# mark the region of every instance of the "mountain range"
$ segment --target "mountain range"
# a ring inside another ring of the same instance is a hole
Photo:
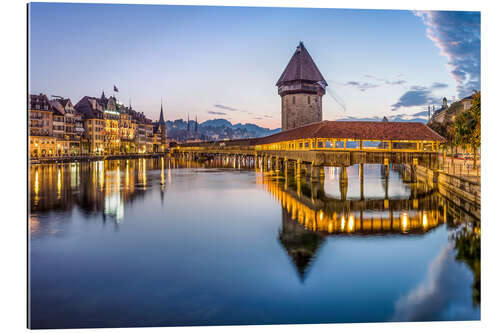
[[[182,141],[188,139],[213,140],[238,139],[267,136],[281,131],[281,128],[272,129],[261,127],[255,124],[249,123],[244,124],[240,123],[234,124],[225,119],[219,118],[221,119],[212,119],[198,124],[193,120],[189,120],[189,133],[188,130],[188,123],[182,119],[178,119],[173,121],[166,121],[168,137]]]
[[[233,124],[225,119],[219,118],[208,120],[198,124],[193,120],[189,120],[189,133],[187,128],[188,122],[182,119],[178,119],[173,121],[166,121],[168,136],[173,139],[181,141],[189,139],[198,139],[203,141],[250,138],[267,136],[281,131],[281,128],[272,129],[261,127],[252,123],[241,123]],[[404,114],[391,115],[386,117],[389,121],[404,122],[418,122],[427,123],[427,111],[423,111],[412,115]],[[374,116],[372,117],[356,117],[348,116],[336,119],[338,121],[382,121],[383,117]]]

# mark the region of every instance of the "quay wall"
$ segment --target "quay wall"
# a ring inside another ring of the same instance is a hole
[[[30,164],[43,164],[64,163],[85,162],[107,160],[133,159],[146,158],[155,158],[159,157],[168,156],[168,153],[148,153],[146,154],[134,154],[112,155],[87,155],[50,157],[38,158],[32,158],[29,160]]]
[[[480,219],[481,196],[481,189],[480,182],[474,180],[459,176],[452,175],[441,171],[433,171],[421,166],[416,166],[416,175],[418,180],[425,182],[430,185],[436,186],[440,194],[452,202],[458,207],[460,207],[469,214],[478,219]],[[405,164],[405,168],[409,171],[410,167]]]

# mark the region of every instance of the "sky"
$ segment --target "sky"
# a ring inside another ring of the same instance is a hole
[[[84,96],[112,95],[114,84],[118,88],[117,99],[154,119],[158,120],[161,100],[168,120],[196,118],[200,121],[218,118],[227,119],[233,123],[253,123],[270,128],[281,127],[281,101],[275,85],[301,40],[305,45],[329,86],[329,92],[323,98],[323,120],[332,120],[349,117],[355,118],[393,116],[401,114],[411,115],[427,110],[428,105],[440,106],[443,96],[451,101],[471,95],[473,89],[480,90],[480,12],[456,12],[287,8],[97,4],[31,3],[29,10],[29,92],[70,97],[74,105]]]

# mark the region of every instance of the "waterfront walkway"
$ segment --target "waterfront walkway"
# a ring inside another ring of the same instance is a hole
[[[123,154],[109,155],[88,155],[66,156],[55,156],[45,157],[31,158],[30,161],[31,164],[58,163],[65,163],[82,162],[95,161],[106,160],[127,159],[150,158],[165,156],[167,153],[160,152],[162,153]]]

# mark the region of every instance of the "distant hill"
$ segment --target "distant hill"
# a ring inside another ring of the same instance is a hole
[[[238,139],[247,138],[261,137],[280,132],[280,128],[274,129],[264,128],[252,123],[243,124],[239,123],[233,125],[229,120],[219,118],[221,119],[212,119],[198,124],[197,132],[195,134],[196,123],[193,119],[189,121],[189,134],[187,130],[187,122],[182,119],[178,119],[174,121],[166,121],[168,137],[181,141],[188,139],[213,140]]]

